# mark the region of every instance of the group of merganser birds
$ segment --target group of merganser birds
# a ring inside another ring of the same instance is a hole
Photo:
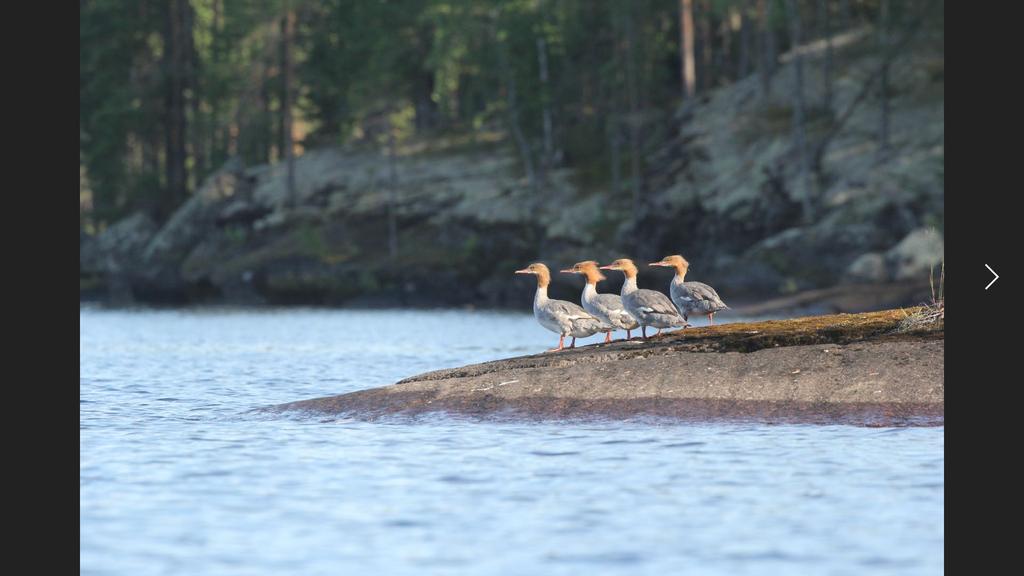
[[[573,337],[569,348],[574,348],[576,338],[584,338],[603,331],[606,335],[604,342],[611,342],[611,331],[622,329],[627,330],[627,339],[631,338],[631,331],[639,327],[645,340],[647,326],[658,328],[658,335],[663,328],[689,327],[688,318],[691,313],[705,314],[712,325],[714,313],[729,308],[713,288],[701,282],[684,281],[690,264],[681,255],[671,255],[648,265],[674,268],[676,273],[670,285],[671,298],[658,291],[638,288],[636,280],[638,269],[630,259],[619,259],[606,266],[600,266],[596,261],[583,261],[559,272],[584,275],[586,280],[581,299],[582,308],[571,302],[547,298],[547,289],[551,279],[549,268],[544,263],[534,263],[523,269],[515,271],[516,274],[534,274],[537,278],[537,287],[533,307],[535,317],[542,326],[560,335],[558,347],[548,351],[563,350],[565,336]],[[597,283],[606,278],[599,270],[615,270],[623,272],[625,276],[620,295],[597,293]]]

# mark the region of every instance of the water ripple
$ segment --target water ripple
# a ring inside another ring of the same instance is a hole
[[[944,428],[881,428],[743,423],[684,424],[643,417],[626,421],[500,422],[438,414],[364,422],[336,416],[251,412],[253,408],[391,383],[414,373],[546,349],[552,338],[527,314],[440,311],[240,310],[81,310],[80,316],[80,565],[82,574],[517,574],[806,574],[879,572],[930,575],[943,572]]]

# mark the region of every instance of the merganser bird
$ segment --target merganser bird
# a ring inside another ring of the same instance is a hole
[[[664,258],[659,262],[651,263],[650,266],[671,267],[675,268],[676,273],[670,285],[670,291],[671,299],[686,320],[691,313],[698,313],[708,315],[709,325],[713,325],[713,315],[717,312],[729,308],[710,285],[695,281],[685,282],[684,279],[689,267],[688,261],[680,255],[671,255]]]
[[[550,273],[548,267],[542,263],[533,263],[524,269],[515,271],[516,274],[532,274],[537,276],[537,288],[533,308],[535,317],[542,326],[560,335],[558,347],[547,351],[561,351],[564,347],[564,337],[571,336],[573,340],[569,348],[574,348],[576,339],[590,336],[606,329],[606,325],[601,320],[587,312],[579,306],[570,302],[559,300],[549,299],[547,295],[547,288],[550,282]]]
[[[643,336],[646,340],[646,326],[658,327],[658,335],[665,328],[690,326],[687,322],[678,312],[668,296],[660,292],[647,289],[638,289],[636,280],[637,268],[630,259],[618,259],[609,265],[601,266],[600,269],[617,270],[624,272],[625,278],[621,291],[621,296],[624,307],[640,323]]]
[[[597,283],[607,278],[598,270],[598,263],[594,261],[584,261],[574,264],[571,269],[561,270],[562,273],[582,274],[586,276],[587,281],[582,293],[581,302],[583,309],[611,327],[606,332],[605,343],[611,342],[611,333],[615,328],[627,330],[627,339],[631,338],[631,330],[640,326],[636,319],[626,311],[619,295],[607,293],[599,294],[596,288]]]

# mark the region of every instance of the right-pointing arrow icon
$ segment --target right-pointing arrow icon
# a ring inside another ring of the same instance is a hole
[[[985,291],[986,290],[999,279],[999,276],[989,265],[985,264],[985,267],[994,275],[994,279],[985,287]]]

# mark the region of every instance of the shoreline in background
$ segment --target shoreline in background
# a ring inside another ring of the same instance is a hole
[[[721,322],[729,322],[730,317],[758,318],[776,317],[784,314],[796,316],[836,313],[858,313],[903,307],[914,307],[926,301],[930,293],[927,282],[856,285],[839,285],[823,289],[802,291],[792,294],[760,301],[749,299],[728,299],[732,308],[719,314]],[[240,301],[178,302],[158,303],[123,301],[117,302],[98,295],[83,293],[79,304],[106,309],[243,309],[262,310],[305,308],[335,310],[385,310],[394,309],[417,310],[457,310],[531,313],[531,299],[515,306],[489,306],[473,304],[453,306],[440,302],[403,304],[396,298],[357,298],[342,304],[309,303],[275,304]]]

